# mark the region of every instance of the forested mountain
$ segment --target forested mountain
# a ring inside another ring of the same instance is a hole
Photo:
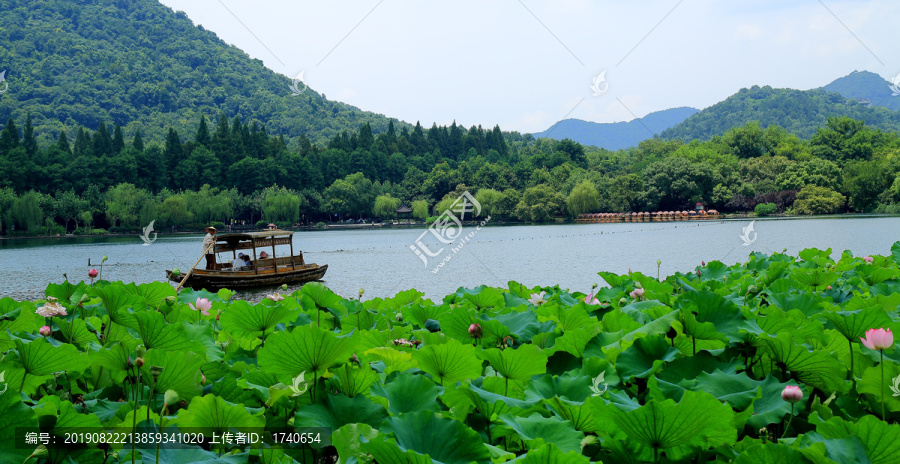
[[[761,127],[778,126],[805,139],[811,138],[818,128],[824,125],[829,117],[844,116],[864,121],[867,126],[884,130],[893,131],[900,129],[900,113],[876,106],[870,107],[835,92],[818,89],[804,91],[792,89],[777,89],[767,86],[754,86],[749,89],[743,89],[723,101],[704,109],[677,125],[660,133],[663,139],[707,140],[716,135],[720,135],[733,128],[756,120]]]
[[[0,72],[4,71],[8,90],[0,96],[0,122],[11,118],[21,122],[30,112],[36,138],[43,143],[55,142],[61,128],[75,129],[80,126],[96,129],[101,122],[121,125],[127,135],[140,128],[146,140],[163,141],[170,127],[182,133],[194,133],[200,114],[214,119],[221,112],[245,122],[256,121],[270,133],[284,135],[291,139],[304,134],[315,143],[325,143],[344,129],[356,130],[366,122],[378,133],[386,130],[389,120],[385,117],[331,100],[309,88],[297,97],[290,90],[291,79],[267,69],[260,60],[252,59],[238,48],[226,44],[212,32],[195,25],[183,12],[175,12],[154,0],[81,1],[73,0],[3,0],[0,19]]]
[[[822,88],[827,91],[837,92],[849,99],[856,99],[867,100],[872,106],[881,106],[896,111],[900,110],[900,95],[895,95],[891,88],[892,83],[886,80],[879,75],[868,71],[854,71],[849,75],[839,78]]]
[[[655,135],[681,122],[699,110],[688,107],[679,107],[651,113],[642,118],[635,119],[627,122],[605,123],[597,123],[574,119],[566,119],[558,122],[543,132],[531,134],[536,138],[546,137],[558,140],[570,139],[585,145],[591,145],[611,150],[617,150],[636,146],[639,142],[651,138]]]

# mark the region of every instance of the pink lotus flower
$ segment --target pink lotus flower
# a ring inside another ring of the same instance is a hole
[[[90,269],[88,273],[89,277],[92,279],[97,277],[98,275],[98,271],[95,269]]]
[[[201,384],[205,384],[207,379],[206,379],[205,375],[201,373]]]
[[[189,304],[192,310],[196,310],[201,312],[202,314],[207,316],[211,314],[208,313],[212,306],[211,302],[206,298],[197,298],[195,304]]]
[[[536,306],[538,306],[546,301],[544,297],[546,293],[544,290],[539,293],[540,294],[536,293],[531,294],[531,298],[528,299],[529,302]]]
[[[637,299],[641,299],[643,298],[645,294],[645,290],[642,288],[636,288],[629,294],[632,298]]]
[[[800,401],[803,397],[803,393],[801,389],[797,386],[792,386],[790,385],[785,387],[781,395],[783,400],[790,403],[796,403]]]
[[[57,302],[51,300],[40,307],[34,312],[46,318],[62,315],[63,316],[67,315],[66,309],[61,305]]]
[[[705,266],[704,267],[706,266],[706,262],[705,261],[701,261],[701,266]]]
[[[284,296],[280,294],[276,293],[266,295],[266,298],[276,302],[284,300]]]
[[[39,334],[42,336],[47,337],[51,335],[52,334],[52,330],[50,326],[42,326],[39,330]]]
[[[468,331],[469,335],[473,338],[481,338],[482,336],[482,327],[478,324],[476,323],[472,323],[468,329]]]
[[[865,338],[860,337],[860,339],[865,346],[873,350],[881,350],[892,347],[894,342],[893,334],[890,329],[878,328],[880,329],[871,329],[865,332]]]
[[[592,305],[599,305],[602,303],[596,298],[595,298],[593,294],[589,294],[585,299],[585,303]]]
[[[870,256],[866,256],[862,259],[868,264],[869,264],[873,263],[874,259]]]

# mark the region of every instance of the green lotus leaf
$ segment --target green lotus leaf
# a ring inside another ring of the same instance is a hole
[[[365,330],[358,332],[358,355],[363,352],[373,348],[394,346],[392,340],[401,339],[410,339],[412,328],[408,326],[396,326],[385,330]]]
[[[248,462],[248,456],[232,455],[219,456],[216,452],[204,450],[199,446],[195,446],[179,443],[162,443],[158,444],[148,440],[135,445],[136,451],[141,457],[137,462],[145,463],[174,464],[182,464],[186,463],[197,464],[244,464]],[[138,423],[136,432],[145,436],[151,436],[161,432],[156,422],[146,420]],[[173,434],[181,433],[180,428],[173,426],[163,428],[162,433]],[[120,462],[131,462],[130,458],[122,455],[130,451],[131,447],[127,447],[120,452]]]
[[[364,423],[376,428],[380,427],[388,416],[386,409],[361,394],[351,398],[340,395],[326,395],[321,402],[299,408],[294,417],[294,424],[299,427],[325,427],[334,431],[347,424],[356,423]]]
[[[626,333],[620,338],[604,346],[604,348],[616,348],[620,347],[622,342],[627,342],[633,340],[639,335],[643,335],[648,336],[665,334],[671,327],[674,322],[678,320],[680,313],[678,310],[673,310],[634,330]]]
[[[258,357],[259,366],[264,371],[294,377],[303,372],[310,373],[321,373],[334,366],[347,361],[356,349],[355,341],[349,337],[339,337],[332,332],[309,325],[294,328],[291,332],[278,332],[268,337],[264,347],[259,350]]]
[[[347,396],[352,397],[365,392],[376,382],[380,380],[378,373],[367,364],[362,364],[362,366],[357,366],[352,363],[347,363],[335,373],[340,382],[340,391]]]
[[[503,387],[498,383],[490,381],[497,379],[485,378],[481,389],[473,384],[467,384],[459,387],[458,391],[467,396],[475,407],[485,418],[490,419],[496,416],[513,411],[519,412],[531,409],[539,402],[535,400],[522,400],[510,397],[504,383]],[[496,390],[500,390],[500,392],[489,391],[488,389]]]
[[[854,423],[848,422],[838,417],[833,418],[817,425],[816,431],[826,438],[839,439],[854,436],[858,438],[864,446],[865,454],[873,464],[885,464],[895,462],[900,452],[900,425],[894,424],[890,425],[872,415],[866,415]]]
[[[820,351],[812,351],[793,342],[791,334],[787,333],[779,333],[777,337],[767,336],[760,336],[757,342],[771,358],[778,362],[784,363],[787,369],[794,373],[800,381],[828,392],[845,392],[849,387],[844,380],[847,374],[847,368],[836,359]]]
[[[790,278],[802,284],[812,288],[813,291],[817,291],[835,283],[838,277],[837,273],[820,268],[810,269],[796,268],[790,272]]]
[[[706,266],[699,269],[702,280],[712,280],[721,282],[723,278],[729,275],[731,271],[727,266],[719,261],[710,261]]]
[[[386,384],[374,384],[371,389],[371,394],[388,399],[388,412],[394,415],[422,410],[439,410],[439,404],[435,401],[437,397],[443,394],[445,388],[436,386],[432,381],[421,375],[401,374]]]
[[[251,388],[242,388],[238,383],[240,378],[237,374],[229,372],[228,374],[214,382],[210,392],[214,395],[221,398],[230,403],[242,405],[249,408],[260,407],[261,403],[266,402],[269,398],[262,389]],[[241,379],[246,381],[248,379]]]
[[[332,434],[332,442],[336,449],[339,457],[337,464],[347,464],[351,459],[355,459],[357,463],[365,464],[373,461],[372,456],[366,453],[361,450],[361,438],[369,440],[377,436],[380,433],[369,425],[364,423],[353,423],[342,426]]]
[[[386,347],[381,347],[368,350],[363,354],[367,357],[377,361],[383,362],[385,366],[384,373],[386,375],[396,371],[400,372],[404,372],[410,369],[418,367],[418,363],[413,359],[411,352],[405,352]]]
[[[533,311],[511,311],[507,313],[494,316],[493,319],[506,327],[511,334],[515,335],[518,341],[522,343],[528,343],[536,335],[542,332],[552,332],[554,325],[553,323],[539,323],[537,316]]]
[[[825,311],[820,314],[835,326],[839,332],[852,343],[858,343],[865,334],[866,330],[878,327],[887,327],[893,322],[885,310],[881,306],[875,305],[852,311]]]
[[[39,376],[53,374],[59,372],[82,372],[87,366],[87,356],[79,352],[74,345],[62,344],[58,346],[54,346],[43,337],[32,341],[15,340],[15,345],[19,355],[19,362],[27,374]]]
[[[625,313],[620,307],[605,314],[602,319],[603,328],[607,332],[621,332],[622,334],[633,331],[642,327],[642,323],[638,322],[630,315]],[[649,322],[649,317],[642,313],[637,313],[644,317],[646,317]],[[620,337],[615,340],[621,339]]]
[[[201,378],[200,367],[206,362],[201,356],[191,352],[184,352],[174,356],[172,352],[156,350],[148,350],[144,357],[145,363],[142,369],[143,379],[152,379],[151,366],[158,366],[163,368],[154,385],[155,391],[160,392],[171,390],[178,392],[182,399],[188,400],[201,393],[202,388],[200,384]]]
[[[900,366],[896,363],[885,360],[884,379],[882,383],[882,372],[880,366],[875,366],[865,369],[862,376],[857,383],[857,391],[861,394],[868,395],[873,405],[879,405],[875,408],[880,412],[880,405],[883,391],[884,395],[884,404],[887,411],[895,412],[900,411],[900,395],[894,397],[893,390],[895,383],[891,380],[900,377]],[[896,384],[899,388],[900,384]]]
[[[478,309],[482,310],[486,308],[495,308],[502,309],[506,303],[503,294],[495,288],[487,287],[476,293],[464,293],[463,298],[475,305]]]
[[[598,322],[584,327],[568,331],[554,341],[554,345],[548,351],[548,353],[566,352],[577,358],[582,357],[589,342],[601,332]]]
[[[798,310],[808,317],[818,314],[822,311],[822,298],[806,293],[783,292],[785,293],[769,293],[768,300],[775,306],[786,312],[790,310]]]
[[[823,344],[828,343],[828,338],[825,334],[822,322],[816,319],[807,318],[802,312],[795,310],[785,312],[775,306],[770,306],[758,311],[755,318],[744,323],[742,329],[761,337],[763,333],[771,334],[788,333],[799,343],[817,342]]]
[[[750,447],[737,456],[733,462],[735,464],[757,464],[761,463],[772,464],[796,464],[805,462],[806,460],[801,453],[782,444],[768,443],[764,444],[757,444]]]
[[[421,369],[431,375],[434,380],[444,386],[448,381],[452,384],[458,381],[472,379],[481,376],[482,368],[481,362],[476,356],[474,347],[462,344],[456,340],[451,339],[447,343],[438,345],[425,345],[411,355]]]
[[[696,379],[694,390],[703,391],[711,394],[718,399],[730,405],[736,410],[743,410],[750,406],[756,396],[758,390],[763,383],[750,378],[745,372],[739,373],[726,373],[717,369],[711,373],[701,373]]]
[[[757,429],[778,423],[784,419],[792,411],[791,404],[785,401],[781,397],[781,393],[787,385],[796,385],[796,382],[781,382],[774,377],[770,375],[763,380],[760,385],[760,392],[753,401],[753,415],[749,418],[747,422],[753,429]],[[794,405],[795,414],[802,412],[806,408],[805,403],[801,402]]]
[[[665,362],[674,360],[679,353],[677,349],[670,346],[664,337],[656,335],[637,339],[634,344],[619,354],[616,363],[616,370],[623,381],[629,382],[634,378],[646,378],[663,368]]]
[[[37,418],[33,410],[24,404],[17,390],[4,383],[0,389],[6,389],[0,396],[0,462],[24,462],[25,458],[29,456],[33,450],[25,449],[18,449],[16,445],[16,427],[38,427]]]
[[[60,330],[59,331],[65,341],[79,347],[83,347],[89,343],[98,341],[97,335],[89,330],[84,320],[80,319],[74,319],[70,321],[60,318],[55,321]]]
[[[0,300],[0,332],[35,332],[43,325],[44,319],[35,313],[36,306],[33,303],[25,301],[19,303],[11,298],[5,297]]]
[[[507,348],[502,350],[495,348],[484,350],[477,354],[480,358],[488,361],[491,367],[505,378],[516,381],[526,381],[533,376],[546,373],[547,356],[541,349],[534,345],[526,344],[515,349]]]
[[[181,323],[167,323],[162,314],[155,311],[141,311],[134,314],[140,336],[145,348],[163,351],[174,351],[205,352],[196,343],[188,338],[185,332],[185,326]]]
[[[329,289],[323,284],[319,282],[309,282],[311,283],[304,284],[301,289],[302,294],[309,296],[319,308],[326,308],[341,309],[342,307],[341,303],[342,298]]]
[[[179,411],[174,423],[181,428],[192,428],[205,434],[220,433],[236,430],[249,432],[258,430],[265,426],[266,420],[262,411],[252,415],[243,405],[230,404],[220,397],[210,394],[203,396],[194,396],[186,410]]]
[[[677,306],[682,312],[684,323],[684,333],[700,339],[729,341],[733,342],[738,341],[738,331],[744,319],[743,315],[737,305],[712,292],[704,291],[684,293],[678,300]]]
[[[127,293],[122,285],[109,285],[101,289],[94,289],[101,300],[108,316],[111,321],[129,328],[137,329],[137,324],[133,314],[127,308],[145,309],[146,303],[143,297],[136,295]]]
[[[809,432],[798,438],[794,445],[805,457],[816,462],[832,462],[844,464],[871,464],[872,462],[866,455],[865,446],[859,438],[853,435],[842,438],[826,438],[816,432]]]
[[[555,445],[564,453],[581,451],[581,440],[585,438],[585,434],[575,429],[571,422],[565,421],[557,417],[544,417],[537,412],[527,417],[517,417],[510,414],[504,414],[500,416],[500,420],[509,427],[514,430],[530,449],[537,449],[547,444],[551,443]]]
[[[138,285],[131,283],[124,285],[124,291],[129,294],[141,296],[149,307],[156,309],[160,307],[164,298],[171,296],[177,296],[175,289],[166,282],[152,282]]]
[[[516,463],[529,464],[589,464],[591,460],[577,451],[571,451],[564,453],[555,443],[548,443],[536,449],[532,449],[526,454],[515,460]]]
[[[510,334],[509,330],[499,322],[492,320],[483,320],[476,317],[475,311],[462,307],[457,307],[441,315],[439,321],[440,330],[448,336],[466,343],[477,343],[486,346],[493,345],[501,338]],[[478,323],[482,328],[482,335],[480,339],[473,338],[469,333],[469,327],[474,323]]]
[[[636,409],[625,411],[616,406],[604,404],[600,401],[591,401],[598,428],[616,436],[620,434],[648,448],[665,452],[667,457],[672,460],[679,460],[697,452],[724,444],[735,444],[737,433],[733,425],[734,413],[730,406],[722,404],[710,394],[703,392],[686,391],[678,404],[672,400],[659,401],[652,400]]]
[[[450,305],[435,305],[424,302],[418,302],[403,308],[402,313],[404,321],[410,321],[418,327],[424,328],[427,320],[436,320],[446,312],[450,310]]]
[[[77,303],[80,299],[80,294],[84,294],[83,284],[73,284],[66,280],[60,284],[50,283],[47,286],[45,290],[45,296],[57,298],[60,302]]]
[[[419,411],[392,417],[386,420],[381,432],[394,434],[396,442],[382,435],[361,444],[360,449],[372,455],[379,464],[433,462],[447,464],[467,464],[474,462],[481,464],[490,464],[490,454],[478,433],[456,420],[440,418],[430,411]]]
[[[285,304],[284,301],[273,304],[258,304],[252,306],[245,301],[240,300],[231,304],[222,314],[220,320],[223,329],[228,331],[236,337],[264,337],[273,332],[278,324],[286,323],[296,319],[300,312],[296,304]]]
[[[589,316],[587,305],[582,301],[575,305],[570,307],[566,307],[554,301],[539,306],[536,311],[539,316],[546,320],[548,319],[556,322],[557,326],[565,332],[597,323]]]

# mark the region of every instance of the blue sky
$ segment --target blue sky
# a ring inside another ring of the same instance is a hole
[[[246,2],[234,0],[161,0],[172,9],[184,11],[193,20],[276,71],[292,78],[302,72],[305,83],[330,98],[410,122],[475,125],[527,132],[541,131],[567,116],[595,122],[625,121],[656,111],[679,106],[707,107],[750,85],[767,85],[805,89],[819,87],[855,70],[871,70],[890,80],[900,72],[900,47],[896,47],[896,24],[900,16],[900,2],[874,1],[780,1],[646,0],[606,2],[582,0],[461,0],[450,2],[411,0],[371,0],[304,2],[281,0]],[[592,90],[593,81],[605,69],[604,80]]]

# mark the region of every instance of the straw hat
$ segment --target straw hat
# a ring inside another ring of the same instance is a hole
[[[217,229],[211,226],[210,226],[206,228],[205,227],[205,231],[210,231],[210,230],[214,232],[218,231],[217,230]]]

